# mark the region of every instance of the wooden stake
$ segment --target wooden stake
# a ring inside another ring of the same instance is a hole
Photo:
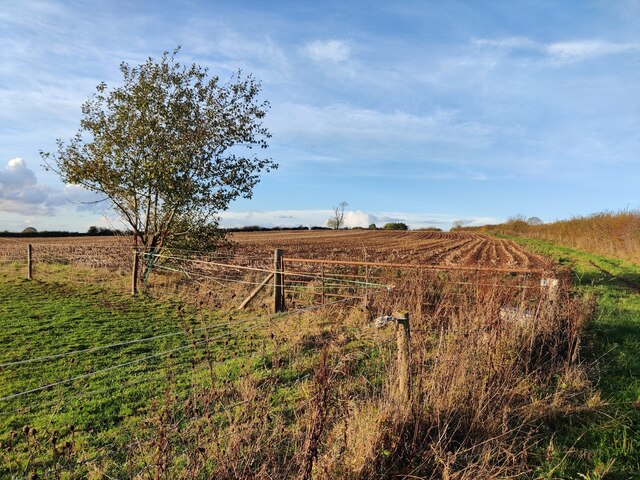
[[[132,275],[131,282],[131,295],[136,295],[138,290],[137,285],[139,273],[139,256],[138,252],[134,250],[133,255]]]
[[[249,295],[240,305],[238,308],[238,310],[244,309],[266,284],[270,281],[274,274],[270,272],[262,281]]]
[[[321,285],[322,289],[321,302],[323,306],[325,303],[325,292],[324,265],[321,265]]]
[[[274,256],[274,282],[273,307],[274,313],[278,313],[284,310],[284,290],[282,270],[283,269],[282,258],[283,253],[281,249],[275,249]]]
[[[404,404],[408,402],[410,398],[411,377],[410,360],[410,329],[409,314],[405,312],[393,314],[396,321],[397,349],[397,365],[398,371],[397,396],[397,400],[400,404]]]
[[[369,314],[368,310],[369,302],[368,285],[369,281],[369,267],[365,265],[365,280],[364,299],[363,310],[365,322],[369,320]]]
[[[417,299],[416,304],[416,313],[415,318],[420,319],[422,318],[422,312],[424,297],[423,287],[425,279],[425,277],[420,271],[418,274],[418,284],[416,290]]]
[[[542,278],[540,283],[542,288],[545,288],[548,296],[548,300],[551,302],[555,302],[558,300],[559,288],[559,280],[555,278]]]
[[[27,279],[32,281],[33,267],[32,248],[32,244],[28,244],[27,249]]]

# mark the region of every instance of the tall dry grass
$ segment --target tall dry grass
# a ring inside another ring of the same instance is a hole
[[[414,379],[411,404],[398,405],[393,394],[393,374],[388,379],[388,384],[382,396],[360,403],[334,432],[334,438],[326,443],[334,444],[342,434],[343,448],[327,450],[318,467],[318,478],[389,478],[395,476],[406,478],[511,478],[530,473],[535,462],[536,443],[542,440],[542,425],[561,409],[568,411],[590,399],[591,391],[579,364],[580,334],[590,315],[592,306],[570,296],[566,280],[554,301],[542,290],[524,295],[511,295],[488,283],[485,287],[479,281],[472,295],[462,299],[459,295],[441,298],[438,304],[414,323],[413,356]],[[507,305],[516,308],[501,316]],[[445,311],[450,313],[444,316],[432,314]]]
[[[514,234],[522,236],[545,240],[563,245],[604,255],[617,257],[636,262],[640,262],[640,210],[626,210],[617,212],[603,212],[585,216],[581,216],[541,225],[529,225],[522,220],[516,219],[494,228],[503,233]]]
[[[377,352],[353,349],[354,331],[366,329],[360,312],[306,313],[306,323],[294,323],[278,330],[278,355],[272,375],[262,379],[249,365],[239,380],[229,386],[194,387],[185,402],[169,385],[165,399],[148,422],[148,440],[129,453],[130,465],[143,468],[139,478],[254,478],[339,479],[410,478],[459,479],[516,478],[529,475],[544,454],[547,429],[554,419],[575,409],[598,406],[579,361],[580,336],[593,306],[570,295],[568,279],[560,274],[560,289],[550,295],[537,278],[471,273],[436,273],[387,271],[387,280],[395,282],[395,290],[374,296],[367,308],[371,317],[395,309],[409,310],[412,318],[412,381],[410,402],[398,401],[394,349]],[[283,385],[275,366],[297,361],[303,351],[313,352],[314,374],[291,391],[292,384]]]

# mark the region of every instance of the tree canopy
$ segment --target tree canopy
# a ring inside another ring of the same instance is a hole
[[[408,225],[404,223],[400,222],[389,222],[391,223],[386,223],[383,227],[383,229],[394,230],[408,230]]]
[[[332,212],[333,210],[332,216],[327,221],[327,226],[332,229],[339,229],[344,227],[344,223],[345,209],[348,203],[343,201],[337,205],[333,207]]]
[[[124,78],[121,86],[111,89],[103,82],[96,87],[96,91],[83,105],[79,131],[68,143],[58,140],[57,154],[41,152],[45,163],[59,174],[66,183],[78,184],[103,196],[130,227],[138,242],[149,248],[159,248],[168,242],[200,235],[215,233],[219,212],[227,209],[230,202],[239,197],[250,198],[261,173],[278,167],[271,159],[260,155],[271,135],[262,123],[269,106],[268,102],[258,100],[262,85],[252,75],[244,76],[240,71],[226,84],[199,65],[182,66],[176,59],[179,48],[170,53],[166,51],[158,61],[150,58],[143,64],[133,67],[123,62],[119,68]]]

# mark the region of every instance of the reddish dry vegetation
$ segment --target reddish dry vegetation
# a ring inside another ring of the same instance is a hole
[[[130,268],[132,256],[131,237],[116,236],[114,237],[61,237],[39,238],[6,238],[0,237],[0,263],[18,262],[26,263],[28,243],[32,245],[33,262],[36,266],[40,263],[53,263],[66,265],[70,264],[87,266],[91,268],[126,269]]]
[[[274,248],[282,248],[286,257],[291,257],[410,263],[425,265],[499,267],[540,269],[546,266],[545,260],[539,256],[531,253],[509,240],[492,238],[486,235],[473,233],[376,231],[357,230],[339,231],[291,231],[236,233],[231,236],[232,241],[236,244],[234,248],[238,253],[257,255],[269,255]]]
[[[636,262],[640,262],[640,211],[633,210],[616,212],[603,212],[540,225],[530,225],[522,218],[516,217],[501,225],[494,225],[467,228],[464,230],[490,231],[519,236],[540,239],[591,252],[625,259]]]

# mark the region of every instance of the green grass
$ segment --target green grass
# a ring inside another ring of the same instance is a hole
[[[257,385],[271,386],[265,394],[274,411],[293,418],[299,402],[308,400],[310,380],[319,355],[318,341],[333,328],[331,320],[318,313],[309,320],[313,325],[298,329],[295,324],[306,320],[296,316],[266,322],[264,316],[197,309],[177,298],[154,299],[143,295],[134,297],[117,291],[108,281],[97,284],[71,281],[74,269],[57,266],[41,276],[47,281],[21,279],[18,266],[0,266],[0,364],[8,363],[173,333],[179,334],[153,340],[39,361],[0,367],[0,398],[86,374],[90,376],[32,393],[0,400],[0,478],[21,478],[35,473],[66,472],[67,478],[83,478],[89,473],[88,466],[95,458],[103,471],[118,478],[129,475],[120,470],[126,461],[127,445],[151,431],[149,422],[165,400],[166,390],[171,384],[173,401],[184,402],[190,393],[211,386],[221,393],[220,407],[233,404],[237,381],[249,375]],[[201,342],[206,338],[210,339],[211,372],[207,366],[205,345],[191,346],[193,342]],[[347,331],[349,350],[356,351],[365,344]],[[94,375],[98,371],[151,356],[155,357]],[[298,346],[283,338],[298,335]],[[187,347],[170,355],[161,352]],[[67,441],[71,445],[67,451],[62,447]],[[381,372],[369,370],[373,378]],[[55,447],[51,439],[57,434]]]
[[[581,413],[558,420],[552,425],[553,443],[547,451],[548,460],[540,471],[543,478],[623,479],[640,478],[640,265],[614,258],[608,258],[538,240],[510,238],[532,250],[553,257],[572,270],[574,289],[594,298],[596,303],[595,318],[588,328],[582,359],[588,366],[588,371],[595,386],[601,393],[604,406],[592,412]]]
[[[12,362],[182,331],[188,325],[195,326],[199,324],[193,312],[179,314],[176,301],[156,302],[147,298],[113,294],[96,285],[72,286],[62,283],[45,283],[16,279],[4,274],[0,281],[0,363]],[[60,432],[62,442],[73,439],[85,458],[99,453],[107,446],[124,444],[131,430],[146,413],[150,400],[163,391],[159,386],[164,379],[165,355],[41,391],[0,401],[0,438],[5,448],[0,475],[17,474],[29,463],[40,462],[46,466],[47,458],[33,459],[29,462],[30,446],[22,441],[24,427],[35,428],[37,432]],[[151,341],[0,368],[0,398],[110,367],[189,344],[187,335],[177,335]],[[175,354],[171,361],[175,368],[182,370],[194,353],[189,348]],[[223,326],[210,329],[210,336],[222,334],[228,327]],[[205,318],[208,324],[213,324],[220,319],[213,316]]]

